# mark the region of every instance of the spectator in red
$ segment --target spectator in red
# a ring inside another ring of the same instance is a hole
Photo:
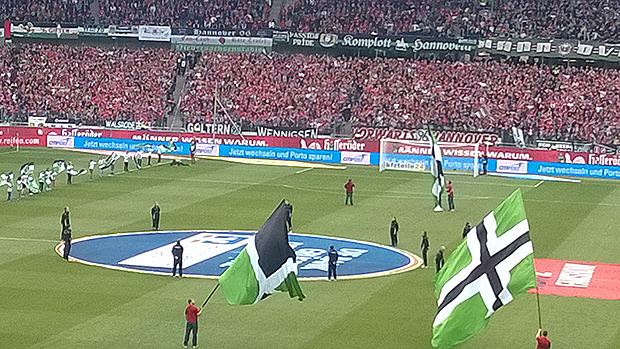
[[[352,179],[349,179],[345,184],[344,186],[346,195],[345,200],[345,205],[346,205],[350,202],[351,205],[353,205],[353,189],[355,186],[355,185],[352,181]]]

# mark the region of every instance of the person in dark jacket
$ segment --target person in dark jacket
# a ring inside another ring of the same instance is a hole
[[[466,222],[466,224],[464,228],[463,229],[463,233],[462,235],[463,239],[467,236],[468,232],[472,229],[471,228],[470,222]]]
[[[182,277],[182,266],[183,252],[183,248],[181,244],[179,239],[175,245],[174,245],[172,250],[173,258],[173,262],[172,277],[176,276],[177,267],[178,267],[179,277]]]
[[[191,164],[195,164],[196,160],[195,158],[197,146],[196,143],[196,139],[192,140],[190,144],[190,148]]]
[[[436,269],[437,273],[439,272],[444,265],[444,255],[445,247],[443,246],[441,246],[436,256],[435,261]]]
[[[153,230],[158,230],[159,228],[160,214],[160,208],[157,202],[153,202],[155,203],[151,209],[152,227]]]
[[[335,281],[337,278],[336,268],[337,266],[338,254],[333,245],[331,245],[328,252],[328,281],[330,281],[333,274],[333,280]]]
[[[70,218],[69,213],[70,215],[69,208],[67,207],[65,207],[61,217],[61,226],[62,226],[61,230],[61,234],[63,233],[65,229],[70,228]]]
[[[285,205],[287,212],[287,232],[291,232],[292,230],[292,217],[293,207],[292,203],[289,202],[291,201],[285,200]]]
[[[61,238],[64,243],[64,247],[63,258],[68,261],[70,251],[71,247],[71,242],[72,238],[71,233],[71,229],[67,227],[67,228],[64,229],[62,233]]]
[[[397,246],[398,242],[397,234],[399,229],[399,225],[396,219],[396,217],[393,217],[390,224],[390,232],[391,244],[393,247]]]
[[[427,268],[428,267],[427,258],[427,253],[428,251],[430,246],[428,238],[427,233],[428,232],[424,231],[422,236],[421,245],[421,253],[423,258],[423,262],[424,262],[423,268]]]

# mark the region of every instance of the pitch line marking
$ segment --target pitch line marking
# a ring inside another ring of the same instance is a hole
[[[7,237],[6,237],[0,237],[0,240],[15,241],[22,241],[39,242],[43,242],[58,243],[58,240],[37,239],[27,238]]]
[[[536,188],[540,186],[542,183],[543,185],[544,180],[543,182],[542,180],[538,182],[534,187]]]
[[[356,178],[371,178],[374,180],[391,180],[389,181],[399,180],[415,182],[426,182],[429,180],[420,178],[412,177],[390,176],[380,177],[368,175],[355,175]],[[474,181],[461,182],[467,185],[499,186],[512,187],[516,186],[514,184],[504,183],[494,183]],[[324,176],[335,176],[342,177],[342,174],[326,173],[316,172],[315,175]],[[429,172],[417,171],[413,171],[412,174],[417,174],[427,173]],[[522,188],[533,188],[533,185],[521,185]],[[459,173],[457,172],[453,173],[449,172],[450,175]],[[473,178],[474,177],[469,174]]]
[[[12,151],[0,152],[0,156],[3,155],[18,153],[18,151],[16,150],[10,150]],[[21,151],[24,152],[26,151]]]
[[[300,174],[306,172],[307,172],[314,169],[313,167],[308,167],[310,168],[303,169],[296,172],[296,174]]]

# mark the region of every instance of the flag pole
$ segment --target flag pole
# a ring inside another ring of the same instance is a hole
[[[539,329],[542,329],[541,312],[540,305],[540,301],[538,287],[538,281],[536,281],[536,293],[537,301],[538,319]]]
[[[211,298],[215,292],[217,290],[219,286],[219,282],[218,282],[213,289],[210,294],[204,302],[201,307],[201,309],[204,308],[207,303]]]

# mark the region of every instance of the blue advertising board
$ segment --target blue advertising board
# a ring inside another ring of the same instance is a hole
[[[430,163],[431,157],[427,155],[394,154],[386,153],[383,155],[384,161],[388,163],[387,169],[395,167],[403,169],[405,168],[421,170],[430,168]],[[474,171],[474,158],[443,157],[443,166],[444,170]]]
[[[531,174],[538,174],[552,176],[590,177],[591,178],[614,179],[620,179],[620,167],[595,165],[556,163],[540,162],[527,162],[527,172]]]
[[[310,162],[333,163],[340,163],[341,159],[341,153],[338,151],[318,150],[286,148],[266,147],[234,146],[220,145],[219,150],[219,156],[228,157],[237,157],[259,159],[268,159]]]
[[[270,147],[260,147],[229,145],[218,145],[216,150],[207,154],[212,156],[295,161],[303,162],[356,164],[379,165],[380,159],[380,153],[346,152],[337,151]],[[160,152],[178,155],[190,155],[190,143],[104,138],[74,137],[74,148],[89,150],[126,151],[135,152],[139,150],[156,153]],[[528,161],[515,161],[522,163],[523,170],[513,173],[562,177],[560,176],[612,179],[620,179],[620,167],[582,164],[576,164]],[[389,163],[388,169],[409,169],[418,171],[430,168],[430,156],[426,155],[396,154],[387,154],[383,154],[384,160]],[[474,171],[474,162],[473,158],[451,157],[443,157],[443,166],[446,171]],[[512,173],[509,166],[504,166],[504,170],[498,169],[498,161],[506,162],[511,160],[503,160],[489,159],[487,167],[490,172]]]
[[[138,140],[111,138],[101,138],[79,137],[74,137],[74,148],[90,150],[91,149],[96,150],[123,151],[136,152],[140,150],[146,152],[159,153],[157,152],[181,155],[190,155],[190,143],[180,142],[166,142],[158,141]]]

